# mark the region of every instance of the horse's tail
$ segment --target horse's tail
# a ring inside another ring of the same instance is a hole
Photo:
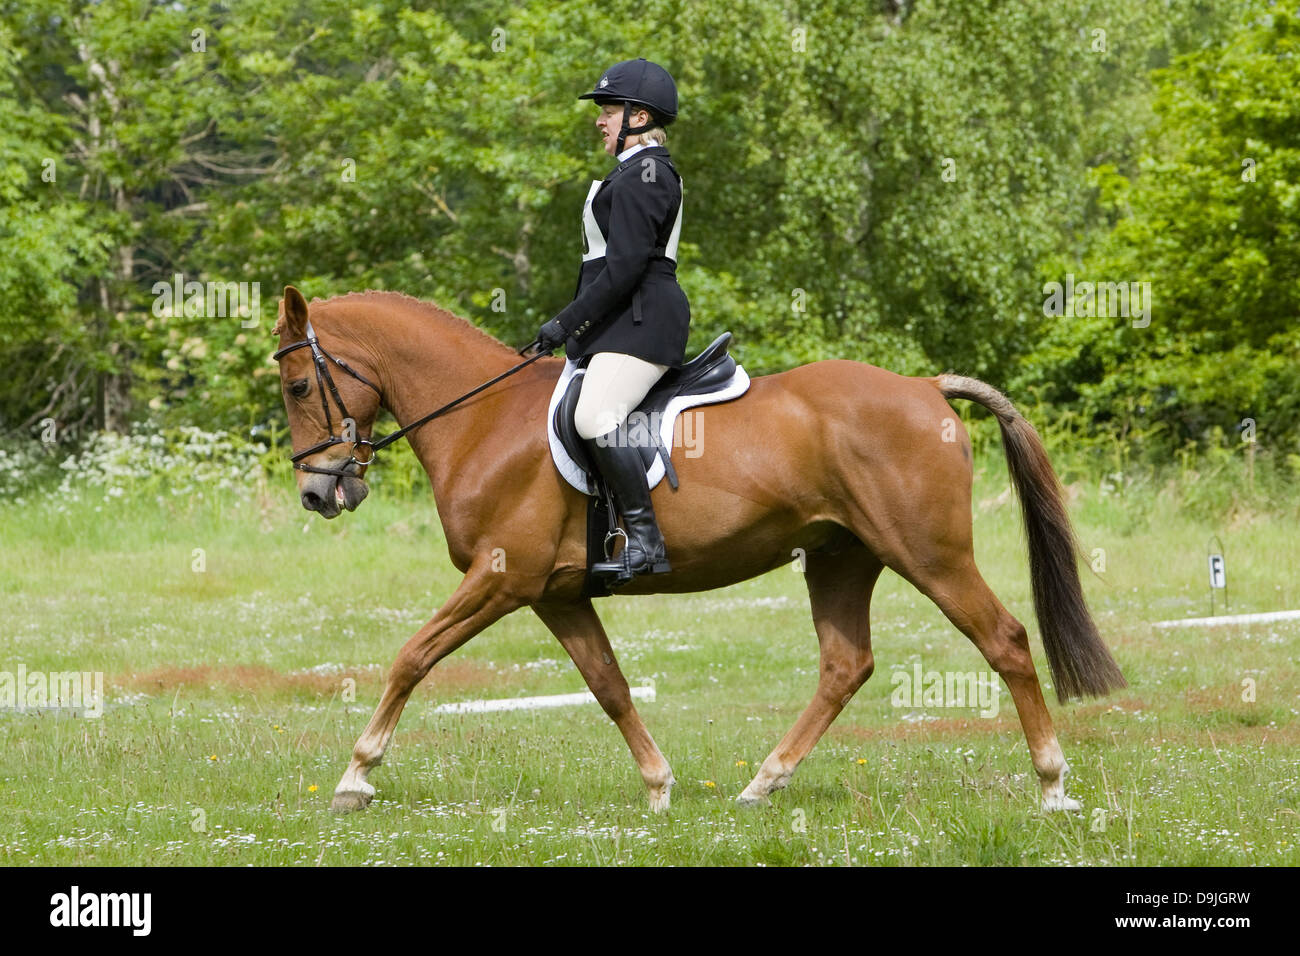
[[[1076,562],[1079,549],[1063,502],[1060,485],[1036,430],[999,391],[979,380],[946,374],[933,379],[945,398],[969,399],[985,407],[997,417],[1011,478],[1021,502],[1027,541],[1035,609],[1054,684],[1060,701],[1084,695],[1097,696],[1127,685],[1117,664],[1101,639],[1084,600]]]

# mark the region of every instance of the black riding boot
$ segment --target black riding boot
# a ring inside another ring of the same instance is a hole
[[[625,427],[620,427],[598,438],[586,440],[585,446],[601,475],[612,490],[618,510],[622,516],[627,538],[622,554],[612,560],[594,564],[591,570],[596,574],[614,576],[611,586],[624,584],[638,574],[667,572],[671,569],[666,557],[665,545],[654,514],[643,461],[639,448],[629,443]]]

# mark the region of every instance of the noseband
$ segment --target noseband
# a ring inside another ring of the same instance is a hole
[[[450,410],[460,403],[539,359],[550,355],[550,350],[540,351],[527,360],[434,411],[382,438],[378,442],[367,439],[349,439],[333,434],[332,418],[326,388],[341,411],[344,422],[352,421],[354,429],[357,425],[350,415],[335,384],[329,366],[330,361],[352,377],[374,390],[382,399],[382,390],[354,369],[344,360],[332,356],[321,347],[309,319],[305,327],[306,339],[281,348],[272,355],[273,360],[278,361],[285,355],[302,348],[311,348],[318,388],[329,434],[326,439],[300,452],[293,454],[290,459],[297,470],[343,477],[358,477],[353,472],[342,470],[355,465],[359,470],[374,463],[378,452],[420,426]],[[304,459],[335,445],[349,443],[353,446],[349,461],[340,469],[322,468],[303,463]],[[361,447],[368,449],[368,456],[363,460],[357,459],[356,452]],[[519,351],[519,355],[538,343],[534,342]]]

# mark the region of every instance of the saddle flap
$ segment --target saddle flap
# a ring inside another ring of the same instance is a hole
[[[658,424],[657,417],[653,419],[642,412],[644,406],[644,402],[637,410],[630,414],[619,434],[626,435],[627,444],[638,448],[647,473],[653,464],[658,448],[658,444],[652,432],[652,426]]]
[[[587,476],[595,475],[596,470],[579,435],[574,424],[574,416],[580,395],[585,369],[578,368],[572,375],[554,412],[552,424],[554,433],[560,440],[573,462]],[[588,479],[588,489],[580,489],[591,495],[592,483]]]

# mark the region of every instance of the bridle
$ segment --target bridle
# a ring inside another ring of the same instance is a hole
[[[329,435],[325,440],[291,456],[295,468],[304,471],[346,477],[354,476],[340,469],[326,469],[304,464],[302,460],[334,445],[347,443],[348,439],[334,433],[326,385],[343,415],[343,424],[351,420],[355,429],[355,420],[351,417],[334,381],[328,364],[331,360],[344,371],[375,391],[377,395],[382,395],[381,390],[344,361],[328,354],[320,345],[309,319],[305,328],[306,339],[277,350],[272,357],[276,362],[287,354],[308,346],[312,352],[317,385]],[[354,440],[351,458],[345,467],[355,466],[364,467],[373,462],[376,449],[373,443],[367,439]],[[370,447],[370,455],[364,462],[356,457],[356,450],[364,446]]]
[[[334,434],[327,389],[342,413],[343,423],[351,420],[355,429],[355,420],[350,416],[331,374],[329,363],[332,362],[345,372],[374,391],[382,399],[381,389],[354,369],[344,360],[331,355],[322,348],[308,318],[305,327],[305,339],[279,349],[271,358],[278,362],[283,356],[302,348],[311,348],[318,389],[329,435],[325,440],[291,456],[294,468],[302,471],[342,477],[357,477],[354,473],[344,470],[352,466],[363,468],[374,463],[378,452],[420,426],[443,414],[467,399],[541,358],[550,355],[550,350],[540,351],[525,361],[419,419],[376,441],[368,439],[350,439]],[[339,469],[322,468],[303,463],[304,459],[335,445],[349,443],[353,446],[349,461]],[[356,451],[363,447],[369,450],[364,461],[357,458]],[[538,343],[534,341],[517,352],[521,355]]]
[[[371,388],[382,399],[382,390],[358,372],[345,361],[329,354],[320,345],[309,318],[305,326],[305,339],[279,349],[271,358],[277,362],[285,355],[302,348],[311,348],[317,383],[329,435],[325,440],[291,456],[291,461],[297,470],[341,477],[357,477],[345,469],[354,465],[361,469],[374,463],[378,452],[420,426],[443,414],[467,399],[541,358],[550,355],[550,350],[539,351],[532,357],[428,414],[377,441],[366,439],[348,439],[334,433],[326,387],[341,412],[344,421],[356,422],[349,414],[328,367],[331,362],[360,382]],[[349,461],[340,469],[322,468],[303,463],[304,459],[335,445],[348,443],[354,445]],[[369,449],[368,457],[363,460],[356,458],[357,448]],[[522,354],[539,343],[535,341],[517,352]]]

